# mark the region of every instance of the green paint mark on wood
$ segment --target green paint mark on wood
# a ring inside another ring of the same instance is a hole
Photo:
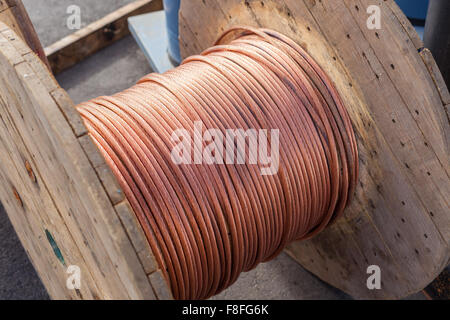
[[[45,231],[47,239],[51,246],[55,254],[58,259],[63,265],[64,266],[66,266],[66,264],[63,256],[60,249],[59,248],[51,233],[46,229]]]

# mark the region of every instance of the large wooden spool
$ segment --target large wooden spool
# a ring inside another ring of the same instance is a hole
[[[400,298],[421,290],[439,274],[449,261],[450,215],[447,201],[450,197],[449,168],[449,124],[448,111],[450,95],[429,51],[425,49],[410,24],[392,0],[309,0],[257,1],[223,0],[183,1],[180,14],[180,39],[183,56],[195,54],[212,45],[220,33],[228,27],[237,24],[272,28],[295,40],[307,50],[328,73],[343,96],[358,137],[361,163],[360,182],[355,200],[342,219],[311,241],[292,244],[287,250],[300,264],[325,281],[357,298]],[[45,66],[9,28],[2,24],[0,28],[0,181],[0,198],[23,244],[51,297],[57,299],[170,298],[170,291],[156,264],[140,227],[114,177],[90,139],[70,99],[49,73]],[[366,8],[372,4],[379,5],[382,15],[382,30],[368,30]],[[367,269],[371,264],[381,267],[382,290],[369,290],[366,285]],[[82,272],[82,288],[70,291],[66,286],[68,265],[78,265]]]

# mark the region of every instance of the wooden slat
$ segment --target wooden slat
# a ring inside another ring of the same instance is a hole
[[[128,17],[162,9],[162,0],[138,0],[121,8],[64,38],[46,48],[45,51],[54,74],[57,74],[81,61],[105,47],[121,39],[129,34],[127,23]]]
[[[135,250],[140,258],[146,274],[149,275],[157,271],[158,267],[149,244],[144,233],[142,229],[138,227],[139,223],[135,215],[129,213],[133,212],[128,201],[124,201],[114,206],[120,218],[122,223],[126,230],[135,249]]]

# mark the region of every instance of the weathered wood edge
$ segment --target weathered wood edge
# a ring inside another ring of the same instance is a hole
[[[129,31],[127,21],[128,17],[155,11],[162,9],[162,0],[137,0],[117,10],[64,38],[45,48],[45,53],[47,56],[53,73],[57,74],[81,61],[102,49],[129,35]]]
[[[39,57],[46,65],[49,69],[50,66],[39,39],[32,23],[25,9],[21,0],[8,0],[0,2],[0,20],[11,27],[14,31],[22,37],[28,45]]]

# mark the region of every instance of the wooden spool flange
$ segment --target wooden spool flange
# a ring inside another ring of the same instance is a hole
[[[51,298],[58,299],[164,299],[171,298],[171,293],[152,255],[151,250],[136,218],[109,168],[89,137],[80,117],[67,93],[60,87],[45,65],[17,35],[4,24],[0,23],[0,198],[23,245]],[[75,272],[69,266],[80,267],[81,287],[75,291],[67,287],[68,272]]]
[[[306,268],[327,282],[358,298],[399,298],[418,291],[434,279],[449,261],[450,216],[446,199],[450,197],[448,154],[449,125],[445,107],[450,103],[450,96],[428,50],[424,49],[409,23],[392,1],[353,1],[320,0],[253,1],[223,0],[183,1],[180,16],[181,45],[184,56],[197,53],[212,44],[223,29],[236,24],[269,27],[290,36],[306,49],[329,74],[344,98],[358,136],[361,164],[360,183],[355,200],[343,219],[312,240],[291,245],[288,252]],[[81,120],[70,99],[41,62],[22,41],[6,25],[0,24],[0,182],[0,198],[33,264],[52,298],[58,299],[171,298],[170,290],[156,264],[144,235],[113,175],[91,141]],[[382,10],[382,29],[377,31],[365,29],[366,17],[365,8],[370,4],[379,5]],[[382,289],[370,291],[366,288],[367,266],[379,265],[382,273]],[[81,269],[82,285],[79,290],[69,290],[66,285],[69,265],[76,265]]]
[[[450,134],[448,113],[450,96],[429,50],[425,49],[414,29],[393,0],[247,0],[205,0],[201,1],[182,1],[180,16],[180,36],[182,57],[197,54],[211,46],[220,34],[229,27],[239,25],[269,28],[287,35],[308,51],[329,75],[341,94],[349,111],[358,140],[360,161],[360,179],[355,199],[343,218],[320,235],[309,241],[295,243],[289,246],[287,252],[303,266],[326,282],[357,298],[401,298],[421,290],[437,276],[449,262],[450,223],[449,141]],[[367,285],[367,267],[375,264],[381,268],[381,290],[368,290]],[[381,8],[381,30],[369,30],[367,9],[371,4]]]

